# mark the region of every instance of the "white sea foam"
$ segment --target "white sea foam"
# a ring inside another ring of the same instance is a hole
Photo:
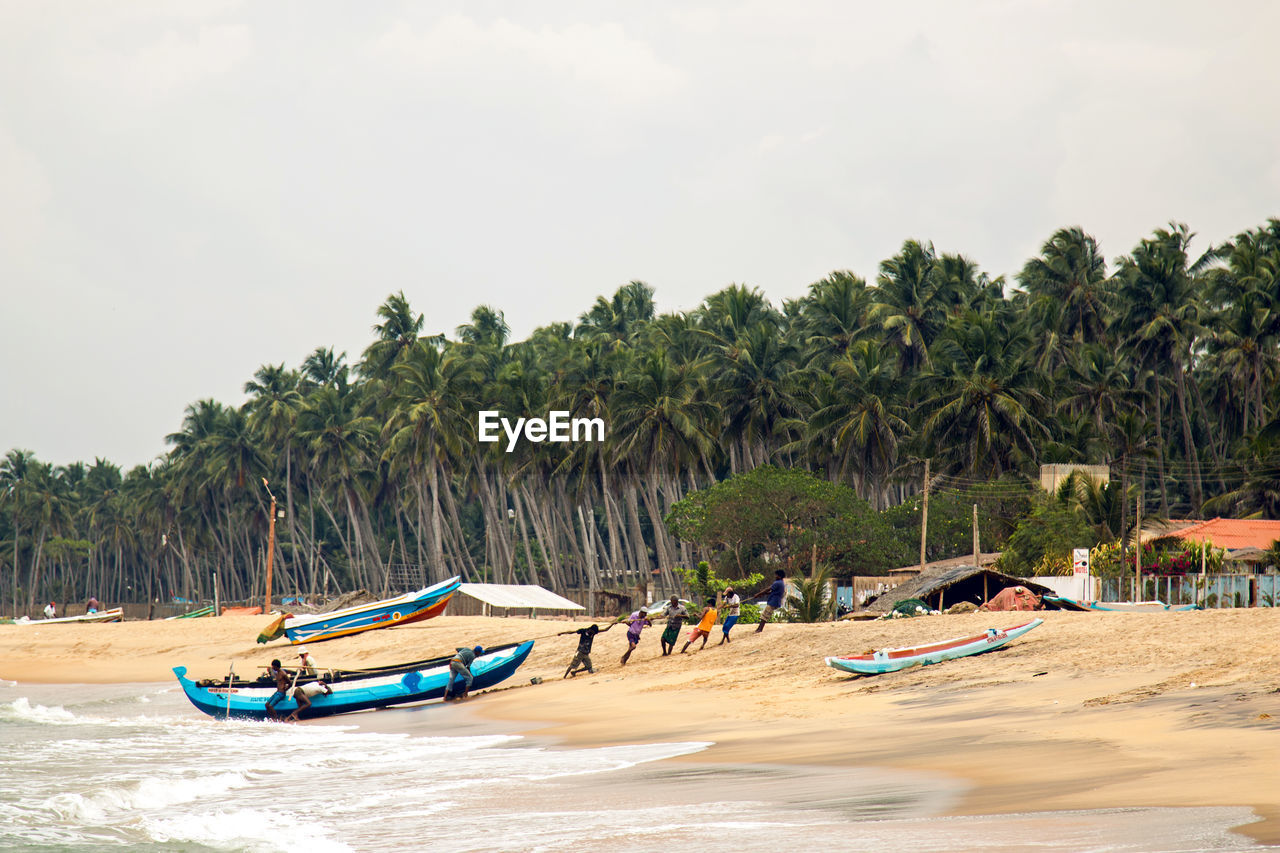
[[[16,687],[19,682],[0,679],[0,688],[9,688]]]
[[[88,794],[63,794],[53,797],[47,804],[50,809],[63,817],[87,824],[107,823],[119,814],[141,810],[160,809],[214,797],[231,790],[249,785],[250,781],[244,773],[225,772],[197,777],[152,777],[128,782],[118,787],[107,788]]]
[[[6,719],[54,725],[62,725],[73,724],[78,721],[76,715],[59,706],[48,707],[39,704],[33,705],[27,697],[19,697],[12,702],[0,705],[0,719]]]
[[[143,825],[149,837],[156,842],[192,842],[211,847],[235,850],[264,851],[279,851],[305,853],[344,853],[355,849],[333,837],[332,832],[317,819],[302,819],[284,812],[259,809],[240,809],[236,810],[143,819]]]

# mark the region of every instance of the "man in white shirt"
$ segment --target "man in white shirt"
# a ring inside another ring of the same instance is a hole
[[[740,615],[740,598],[731,586],[725,589],[720,610],[724,617],[722,629],[722,638],[719,644],[730,642],[729,631],[738,620]]]

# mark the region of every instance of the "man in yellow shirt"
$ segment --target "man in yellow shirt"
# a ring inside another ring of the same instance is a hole
[[[693,642],[700,638],[703,640],[699,650],[705,648],[706,643],[717,617],[714,598],[707,598],[707,605],[702,612],[699,623],[690,633],[689,638],[681,652],[683,654]]]

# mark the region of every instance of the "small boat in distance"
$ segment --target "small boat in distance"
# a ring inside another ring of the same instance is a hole
[[[1089,609],[1097,611],[1122,612],[1149,612],[1186,611],[1199,609],[1196,604],[1178,605],[1170,605],[1157,600],[1152,601],[1132,602],[1103,602],[1095,601],[1089,602]]]
[[[1201,609],[1198,604],[1170,605],[1157,600],[1138,602],[1116,602],[1082,601],[1062,596],[1045,595],[1042,600],[1048,605],[1065,610],[1117,612],[1152,612],[1185,611]]]
[[[33,620],[25,616],[16,619],[13,624],[38,626],[43,625],[77,623],[118,622],[123,620],[123,609],[118,607],[113,609],[73,616]]]
[[[828,666],[846,672],[864,675],[880,674],[897,671],[911,667],[934,664],[944,661],[984,653],[996,649],[1032,630],[1044,622],[1038,618],[1029,622],[1003,630],[989,629],[984,633],[917,647],[886,649],[860,655],[841,657],[828,657],[824,659]]]
[[[450,655],[386,667],[350,671],[322,669],[322,679],[332,691],[312,697],[310,707],[302,716],[307,719],[420,702],[443,698],[448,683]],[[194,681],[186,677],[187,667],[180,666],[173,669],[186,696],[197,709],[213,717],[263,720],[270,717],[265,704],[275,692],[275,685],[267,675],[249,681],[232,677]],[[534,644],[532,640],[484,649],[470,667],[474,679],[470,689],[474,692],[495,685],[512,675],[526,659]],[[282,717],[297,709],[297,702],[290,696],[275,707]],[[297,679],[298,686],[318,680],[313,675]]]
[[[422,621],[440,615],[462,581],[456,576],[438,584],[393,598],[355,606],[336,611],[311,615],[286,615],[278,627],[273,625],[258,638],[261,643],[279,636],[278,629],[294,644],[322,641],[365,631]]]

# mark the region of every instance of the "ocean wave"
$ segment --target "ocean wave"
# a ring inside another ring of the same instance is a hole
[[[251,782],[244,773],[224,772],[209,776],[189,777],[147,778],[87,794],[59,794],[48,801],[45,806],[63,818],[90,825],[109,822],[122,813],[166,808],[220,795],[234,789],[248,786]]]
[[[32,705],[28,697],[19,697],[12,702],[0,704],[0,719],[56,725],[75,724],[78,720],[77,716],[61,706],[48,707],[40,704]]]

